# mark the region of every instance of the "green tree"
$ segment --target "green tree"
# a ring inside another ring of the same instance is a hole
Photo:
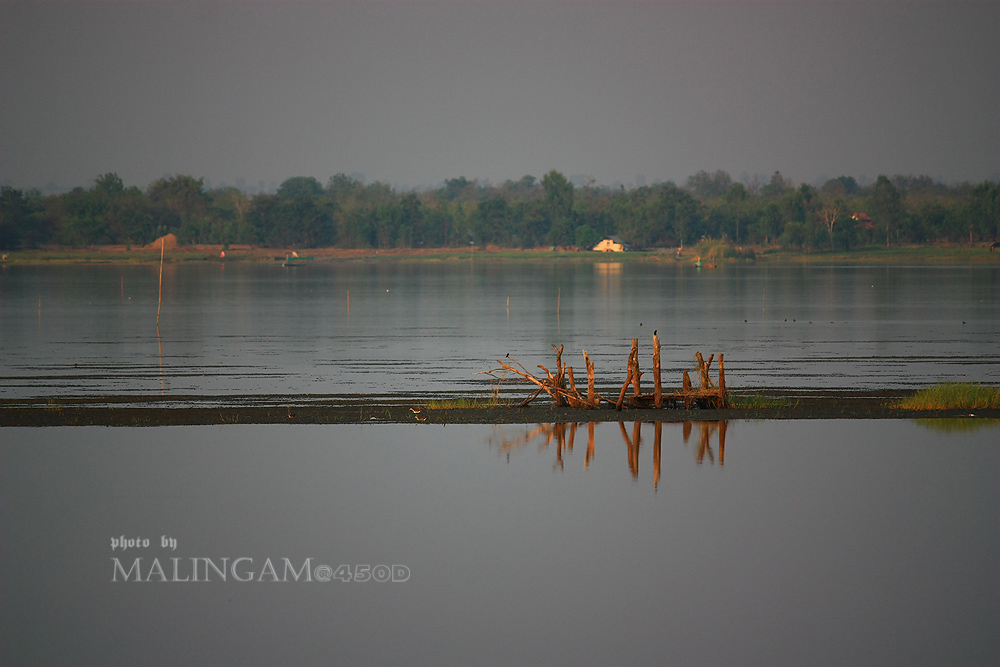
[[[62,202],[61,241],[65,244],[77,247],[84,245],[107,243],[111,240],[108,231],[108,223],[104,214],[108,203],[100,192],[77,187],[61,196]]]
[[[885,175],[879,175],[869,198],[869,213],[877,226],[885,227],[886,235],[886,246],[890,246],[890,235],[893,230],[897,229],[903,220],[904,212],[902,198],[899,192]]]
[[[21,247],[23,238],[27,235],[30,215],[30,209],[22,191],[4,185],[0,190],[0,250],[12,250]]]
[[[422,242],[424,222],[421,202],[415,193],[411,192],[404,195],[400,201],[400,213],[396,237],[397,247],[411,247]]]
[[[481,202],[477,205],[475,223],[473,233],[478,242],[485,244],[492,243],[507,245],[513,235],[511,210],[506,201],[501,196],[497,195]]]
[[[977,230],[980,238],[988,240],[996,240],[1000,234],[1000,183],[985,181],[971,189],[969,200],[969,215],[971,228]]]
[[[726,194],[726,202],[735,222],[735,243],[740,244],[740,223],[744,216],[748,205],[749,194],[745,186],[741,183],[734,183],[730,187]]]
[[[542,177],[542,186],[545,193],[546,210],[550,221],[549,242],[555,245],[571,244],[574,239],[572,219],[574,196],[574,186],[557,170],[553,169]]]
[[[702,206],[688,193],[669,182],[658,187],[657,213],[658,223],[654,225],[654,233],[650,244],[692,244],[707,233]]]
[[[714,175],[702,170],[687,178],[687,188],[703,201],[710,199],[721,197],[727,194],[733,183],[730,175],[726,172],[722,170],[717,170]]]
[[[842,218],[845,206],[843,200],[839,199],[827,199],[823,201],[817,215],[821,224],[828,234],[831,250],[834,246],[834,231],[837,224]]]
[[[157,236],[173,232],[184,242],[198,242],[208,218],[209,199],[204,190],[204,178],[196,179],[188,175],[176,175],[171,177],[158,179],[147,188],[147,195],[150,200],[152,214]]]
[[[334,203],[326,194],[322,186],[314,177],[293,177],[283,182],[275,195],[277,202],[271,213],[274,217],[272,234],[285,246],[300,245],[307,247],[316,247],[332,245],[335,241]]]
[[[156,238],[154,221],[149,200],[138,187],[132,186],[125,189],[120,195],[115,198],[107,212],[110,233],[118,243],[145,245],[151,242]]]
[[[575,234],[575,246],[589,249],[594,247],[601,239],[599,233],[592,228],[589,224],[584,224],[576,227]]]
[[[320,196],[324,194],[324,189],[317,179],[310,177],[300,176],[302,177],[293,177],[286,180],[280,185],[276,194],[281,200],[289,200],[299,198],[310,198]]]
[[[792,189],[792,183],[784,178],[779,171],[775,171],[770,180],[769,183],[760,188],[760,194],[763,199],[777,199],[785,195],[788,191]]]
[[[750,225],[750,232],[754,241],[760,243],[769,244],[777,240],[784,229],[785,220],[782,214],[781,209],[778,203],[772,201],[765,204],[760,210],[754,223]]]
[[[859,192],[860,188],[854,177],[845,176],[841,176],[837,178],[828,180],[822,187],[823,193],[829,196],[837,198],[842,198],[855,195]]]
[[[250,199],[244,191],[234,187],[228,187],[215,190],[209,193],[211,201],[210,212],[213,242],[220,243],[227,245],[238,242],[247,243],[252,243],[252,238],[247,220],[250,204]]]

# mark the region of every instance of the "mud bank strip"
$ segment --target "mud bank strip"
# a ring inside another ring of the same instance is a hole
[[[0,405],[0,427],[87,426],[149,426],[251,424],[366,424],[371,423],[418,424],[514,424],[588,422],[651,422],[744,420],[867,419],[928,419],[933,418],[1000,419],[1000,410],[950,410],[916,411],[890,407],[891,402],[907,392],[854,392],[816,393],[783,391],[771,395],[780,398],[780,406],[720,409],[582,409],[552,406],[428,408],[426,402],[413,398],[387,397],[355,398],[348,403],[328,401],[290,400],[286,397],[275,397],[273,401],[260,400],[250,405],[224,401],[218,397],[185,397],[183,401],[170,402],[141,399],[112,401],[107,397],[53,401],[32,404],[23,402]]]

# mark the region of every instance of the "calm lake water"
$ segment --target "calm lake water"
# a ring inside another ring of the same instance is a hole
[[[710,270],[669,263],[455,261],[445,262],[359,262],[297,266],[200,264],[165,266],[159,336],[156,325],[158,266],[3,267],[0,277],[0,399],[117,394],[221,396],[307,394],[336,395],[416,393],[426,395],[489,391],[489,378],[479,374],[509,354],[530,369],[555,363],[551,344],[565,344],[564,361],[582,368],[581,348],[594,358],[599,386],[618,387],[623,382],[631,337],[639,338],[642,364],[650,367],[652,331],[657,330],[663,345],[664,383],[676,387],[696,351],[725,354],[728,383],[735,388],[884,389],[958,380],[1000,383],[1000,267],[782,267],[728,266]]]
[[[0,664],[167,664],[384,664],[983,665],[1000,665],[1000,453],[996,423],[971,431],[947,430],[956,424],[889,421],[607,424],[571,426],[378,425],[0,429],[0,588]],[[148,546],[112,548],[118,537],[148,539]]]
[[[0,664],[907,664],[1000,664],[1000,448],[996,422],[838,421],[493,426],[359,425],[0,429]],[[9,402],[108,395],[194,397],[234,402],[253,395],[422,396],[489,391],[483,372],[508,353],[529,368],[554,360],[550,344],[564,344],[571,365],[588,349],[606,386],[622,383],[631,338],[639,337],[648,360],[653,329],[662,337],[666,384],[676,385],[695,352],[725,353],[728,383],[734,388],[885,389],[957,380],[1000,383],[1000,272],[995,268],[720,268],[604,262],[515,263],[455,261],[281,265],[167,265],[158,332],[156,266],[3,267],[0,271],[0,398]]]

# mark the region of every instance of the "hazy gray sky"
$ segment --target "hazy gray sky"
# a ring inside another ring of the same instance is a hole
[[[129,185],[143,186],[165,174],[181,173],[250,186],[304,174],[325,181],[339,171],[408,187],[430,186],[457,176],[500,182],[557,169],[568,175],[589,175],[601,184],[684,180],[699,169],[768,174],[777,169],[798,182],[842,175],[925,174],[948,181],[1000,179],[1000,2],[831,2],[515,0],[238,1],[0,2],[0,181],[19,187],[89,185],[97,175],[115,170]]]

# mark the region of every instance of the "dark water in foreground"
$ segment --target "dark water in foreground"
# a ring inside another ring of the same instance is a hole
[[[533,427],[370,425],[0,429],[1,664],[824,664],[993,665],[1000,663],[1000,454],[995,423],[974,431],[948,431],[939,423],[836,421],[717,424],[597,424],[592,441],[587,426]],[[149,538],[149,547],[111,550],[117,536]],[[342,564],[369,581],[344,582]],[[161,546],[163,536],[176,540],[176,549]]]
[[[582,369],[581,348],[595,359],[599,386],[621,386],[631,338],[640,338],[642,365],[650,366],[652,332],[658,330],[663,346],[664,382],[677,387],[695,352],[724,353],[730,387],[877,389],[911,387],[946,381],[1000,382],[1000,267],[783,267],[729,266],[709,270],[671,263],[453,261],[314,264],[285,269],[279,265],[166,265],[159,335],[156,328],[157,266],[4,267],[0,272],[0,399],[127,394],[237,396],[251,394],[451,394],[490,390],[485,372],[508,353],[530,369],[555,363],[551,344],[565,344],[565,361]]]

